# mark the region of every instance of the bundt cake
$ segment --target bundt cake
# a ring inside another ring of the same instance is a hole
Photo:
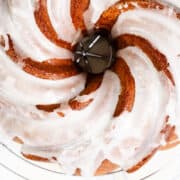
[[[180,29],[180,13],[173,5],[162,1],[150,0],[105,0],[101,1],[93,0],[28,0],[24,1],[14,0],[0,0],[0,133],[21,144],[21,154],[28,159],[55,163],[59,164],[65,173],[85,176],[105,174],[120,169],[129,172],[133,172],[142,166],[156,151],[170,148],[179,144],[178,134],[180,113]]]

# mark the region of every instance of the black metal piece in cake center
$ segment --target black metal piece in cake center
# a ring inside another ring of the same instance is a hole
[[[76,46],[74,54],[74,60],[77,66],[84,71],[88,73],[94,74],[98,74],[103,73],[106,69],[110,68],[113,63],[115,59],[115,51],[112,43],[112,39],[110,34],[108,31],[104,30],[98,30],[93,33],[89,35],[84,37]]]

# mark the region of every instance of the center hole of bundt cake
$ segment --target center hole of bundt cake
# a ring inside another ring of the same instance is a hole
[[[113,63],[115,60],[115,50],[110,32],[104,29],[98,29],[100,30],[96,30],[92,33],[91,33],[84,37],[76,44],[74,54],[74,61],[78,68],[88,73],[94,74],[98,74],[103,73],[106,69],[110,68]]]

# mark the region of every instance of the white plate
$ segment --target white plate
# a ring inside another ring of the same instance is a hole
[[[16,143],[6,140],[2,140],[6,143],[0,142],[0,180],[11,179],[16,180],[39,180],[37,179],[44,180],[57,180],[61,179],[66,180],[80,180],[84,179],[89,180],[147,180],[161,180],[159,179],[166,180],[180,180],[180,145],[174,148],[164,151],[158,151],[149,162],[145,164],[142,168],[134,173],[129,174],[125,172],[120,172],[98,177],[85,178],[65,175],[60,172],[60,167],[56,164],[31,161],[24,158],[20,154],[20,146]]]

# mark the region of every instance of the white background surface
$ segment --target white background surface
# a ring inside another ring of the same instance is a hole
[[[32,162],[32,164],[22,158],[22,156],[18,157],[14,152],[18,154],[19,149],[15,143],[5,144],[7,145],[0,144],[0,180],[180,180],[180,145],[167,151],[158,151],[149,162],[145,164],[142,168],[134,173],[130,174],[124,173],[125,172],[113,174],[105,176],[95,177],[89,178],[77,177],[73,177],[56,173],[50,172],[42,168],[47,168],[47,169],[55,171],[59,171],[59,166],[54,166],[53,164],[49,165],[48,163],[36,163]],[[25,177],[23,178],[19,177],[19,175]],[[41,168],[37,167],[36,165],[40,166]]]

